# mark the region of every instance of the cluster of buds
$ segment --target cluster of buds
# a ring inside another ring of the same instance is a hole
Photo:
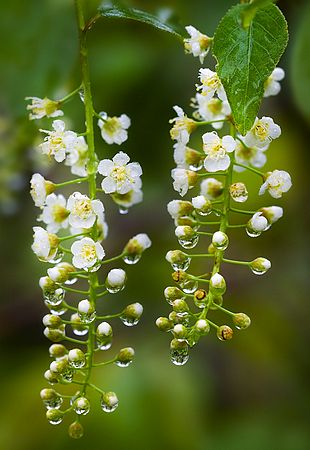
[[[120,367],[127,367],[133,361],[134,351],[131,347],[123,348],[101,362],[100,353],[111,348],[113,341],[113,331],[110,320],[120,320],[126,327],[138,324],[143,311],[142,305],[135,301],[116,313],[102,315],[104,300],[107,296],[117,294],[125,288],[127,276],[125,270],[119,267],[119,263],[134,264],[139,261],[143,253],[152,243],[144,232],[130,239],[118,256],[107,258],[102,241],[107,238],[108,228],[105,218],[105,208],[97,193],[109,194],[124,214],[130,206],[142,200],[141,165],[131,161],[127,154],[120,151],[111,159],[98,160],[95,152],[83,135],[89,136],[90,131],[80,134],[67,129],[64,121],[57,119],[52,122],[52,130],[40,130],[46,135],[40,147],[42,153],[71,168],[72,173],[81,177],[56,184],[46,179],[38,172],[31,177],[31,195],[40,212],[38,220],[43,225],[34,227],[34,240],[32,248],[39,260],[50,265],[45,276],[41,277],[39,283],[42,290],[44,302],[49,311],[43,318],[44,334],[52,343],[49,352],[52,360],[44,375],[45,379],[52,387],[42,389],[40,396],[47,410],[46,415],[49,422],[55,425],[61,423],[65,415],[72,413],[76,414],[76,419],[69,427],[70,437],[77,438],[83,436],[83,427],[80,421],[81,416],[88,414],[90,408],[89,389],[93,389],[99,394],[102,410],[108,413],[114,411],[118,405],[117,395],[113,392],[103,390],[91,382],[92,367],[116,363]],[[107,144],[121,144],[127,140],[130,119],[124,114],[119,117],[110,117],[105,113],[100,113],[98,123],[103,138]],[[47,99],[31,98],[32,104],[28,105],[31,120],[63,115],[61,108],[63,101],[54,101]],[[76,186],[81,183],[88,183],[89,195],[74,190],[67,199],[56,191],[64,186]],[[77,390],[70,396],[62,394],[54,385],[61,387],[68,384],[75,386]],[[97,187],[97,174],[101,175],[101,187]],[[61,408],[66,399],[70,404],[65,408]],[[78,93],[77,89],[65,99]],[[85,106],[88,100],[84,97]]]
[[[168,203],[168,211],[174,221],[176,238],[184,250],[170,250],[165,257],[174,270],[172,277],[178,286],[170,286],[165,289],[164,296],[173,309],[168,317],[159,317],[155,323],[160,330],[172,333],[171,350],[171,359],[174,364],[179,365],[185,364],[189,357],[189,348],[194,346],[202,336],[209,333],[212,328],[216,331],[217,336],[221,341],[231,340],[234,331],[230,325],[219,325],[209,319],[213,310],[218,310],[227,315],[238,330],[246,329],[252,323],[247,315],[230,311],[223,307],[223,299],[226,289],[226,281],[221,272],[223,263],[247,266],[254,274],[261,275],[267,272],[271,265],[270,260],[260,256],[251,261],[242,261],[226,258],[225,252],[229,247],[229,232],[235,228],[245,230],[249,237],[258,237],[284,215],[281,206],[262,207],[257,211],[250,211],[234,207],[234,203],[245,203],[249,196],[247,185],[237,179],[239,172],[246,170],[261,178],[262,183],[258,193],[262,195],[267,191],[276,200],[291,188],[290,174],[280,169],[265,173],[258,170],[266,164],[266,152],[272,141],[280,136],[281,128],[269,117],[257,118],[245,136],[238,134],[234,124],[226,94],[218,74],[207,68],[200,68],[196,96],[190,101],[194,109],[193,117],[188,117],[180,106],[174,106],[177,116],[170,121],[173,125],[170,133],[174,144],[174,159],[177,167],[172,170],[173,187],[183,198],[190,189],[199,188],[190,199],[173,200]],[[212,38],[201,39],[202,34],[192,27],[187,27],[192,39],[185,39],[185,50],[204,59],[206,49],[198,46],[193,36],[199,37],[199,42],[212,42]],[[277,67],[265,83],[265,97],[277,94],[280,90],[280,81],[284,76],[283,70]],[[195,275],[188,270],[193,260],[201,258],[210,261],[210,267],[207,273]],[[200,147],[192,148],[189,143],[192,134],[204,126],[214,128],[202,134]],[[209,239],[206,252],[192,254],[186,251],[198,245],[200,239]],[[247,216],[249,220],[236,223],[236,218]]]

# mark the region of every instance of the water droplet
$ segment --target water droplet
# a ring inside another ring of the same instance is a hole
[[[186,257],[188,258],[184,259],[180,262],[175,262],[171,263],[172,268],[176,271],[186,271],[189,267],[191,262],[191,258],[190,257]]]
[[[65,291],[61,288],[59,288],[54,291],[46,291],[43,293],[43,297],[46,304],[49,305],[54,305],[52,306],[58,305],[61,303],[65,296]]]
[[[178,241],[181,246],[186,249],[191,249],[195,247],[198,243],[199,239],[199,237],[200,236],[196,235],[191,238],[193,239],[178,239]]]
[[[261,275],[265,274],[268,270],[268,268],[264,269],[263,268],[259,269],[256,267],[252,267],[250,264],[250,268],[252,272],[256,275]]]
[[[102,339],[100,339],[97,335],[97,345],[99,349],[104,351],[110,349],[112,345],[112,338],[110,337],[106,337]]]
[[[141,318],[133,318],[126,316],[120,316],[120,320],[121,320],[123,324],[129,327],[131,327],[137,325],[139,323],[139,319]]]
[[[131,254],[133,255],[128,254],[123,257],[123,261],[127,264],[132,265],[138,263],[138,262],[141,258],[141,254]]]
[[[129,212],[128,208],[121,206],[119,206],[119,213],[123,215],[124,215],[128,214],[128,210]]]
[[[62,261],[62,260],[64,256],[64,252],[59,249],[57,249],[57,253],[56,251],[54,258],[53,256],[53,259],[49,260],[48,262],[53,264],[57,264]]]
[[[78,327],[74,326],[72,326],[73,333],[78,336],[83,336],[87,334],[88,332],[88,328],[84,327],[82,325]]]
[[[120,367],[123,368],[125,368],[129,366],[132,362],[132,360],[126,361],[121,361],[117,360],[116,362],[115,360],[115,364]]]
[[[188,351],[181,350],[172,350],[171,353],[171,362],[175,365],[180,366],[186,364],[187,360],[188,362],[189,356]]]
[[[202,160],[197,163],[195,164],[190,164],[189,167],[190,170],[196,172],[194,171],[198,171],[202,169],[203,165],[203,161]]]
[[[263,233],[261,232],[256,232],[252,229],[250,229],[246,227],[246,232],[249,237],[253,237],[254,238],[259,236]]]
[[[84,90],[85,89],[81,88],[78,93],[79,93],[80,100],[84,103],[85,98],[84,94]]]
[[[86,313],[78,312],[78,314],[80,318],[82,323],[86,324],[90,324],[91,323],[95,320],[96,316],[96,312],[95,311],[91,313]]]
[[[101,398],[101,407],[104,412],[109,413],[113,412],[117,409],[118,405],[118,400],[117,396],[113,393],[105,393],[107,394],[103,394]]]
[[[76,414],[81,415],[86,415],[89,413],[90,409],[90,404],[87,398],[83,397],[78,397],[74,402],[73,407]]]
[[[91,267],[85,268],[85,269],[88,273],[92,273],[98,271],[101,266],[101,262],[99,261]]]
[[[66,280],[64,284],[69,285],[75,284],[77,282],[78,278],[70,278],[72,279],[68,279],[67,282]]]
[[[71,383],[73,379],[74,371],[72,368],[68,367],[61,375],[61,380],[66,383]]]
[[[47,409],[59,409],[61,406],[63,402],[63,398],[59,396],[56,397],[48,400],[44,400],[43,403]]]
[[[197,280],[187,279],[181,284],[182,290],[183,288],[184,293],[189,294],[190,294],[196,291],[198,287],[198,282]]]
[[[52,305],[47,305],[49,308],[51,313],[55,315],[60,316],[66,313],[67,312],[67,308],[61,302],[60,304],[51,306]]]
[[[123,285],[119,286],[115,286],[113,287],[107,284],[106,287],[107,291],[110,293],[114,294],[119,292],[123,290],[125,286]]]

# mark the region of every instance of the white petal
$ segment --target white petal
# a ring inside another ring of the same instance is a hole
[[[117,165],[121,166],[125,166],[130,160],[130,158],[127,154],[123,152],[118,152],[113,158],[113,162]]]
[[[116,183],[111,177],[107,177],[102,181],[101,186],[104,192],[108,194],[108,193],[112,193],[116,191]]]
[[[109,176],[114,167],[114,162],[108,159],[105,159],[100,161],[98,167],[98,171],[101,175],[105,176]]]

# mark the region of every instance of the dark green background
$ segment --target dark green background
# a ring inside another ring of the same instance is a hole
[[[186,108],[194,91],[199,63],[185,54],[177,40],[141,24],[102,20],[94,29],[89,40],[95,108],[114,114],[125,112],[132,118],[129,139],[121,148],[144,166],[144,204],[133,208],[127,216],[119,216],[114,205],[105,200],[110,231],[109,239],[104,245],[109,255],[115,254],[133,234],[146,231],[155,244],[145,255],[140,265],[128,268],[129,281],[126,293],[111,298],[108,310],[119,311],[127,302],[140,301],[145,305],[145,315],[139,326],[133,329],[116,326],[115,349],[129,345],[136,348],[136,361],[127,370],[114,367],[97,371],[95,377],[101,387],[118,392],[121,405],[113,415],[103,414],[94,395],[91,412],[85,419],[85,438],[77,442],[68,439],[66,428],[69,422],[54,428],[47,423],[38,393],[45,384],[42,375],[49,363],[48,342],[42,334],[41,318],[45,311],[37,281],[46,268],[37,262],[30,249],[36,212],[28,192],[28,181],[35,168],[32,149],[38,138],[35,124],[27,121],[24,97],[30,95],[58,97],[76,87],[80,83],[74,10],[71,0],[1,1],[0,36],[1,67],[0,74],[0,176],[1,222],[0,226],[1,262],[1,332],[2,336],[0,446],[3,450],[135,449],[250,450],[305,450],[309,448],[309,343],[308,292],[309,131],[302,111],[309,88],[306,70],[300,79],[297,71],[309,65],[309,56],[300,42],[300,29],[308,29],[305,16],[306,1],[278,2],[289,22],[291,38],[288,49],[281,62],[287,73],[280,96],[265,100],[262,113],[271,115],[282,128],[282,136],[270,148],[267,169],[277,168],[290,171],[294,188],[279,202],[265,196],[257,199],[258,180],[243,174],[239,180],[246,180],[251,193],[249,208],[277,204],[285,208],[285,217],[258,239],[249,239],[242,230],[231,233],[230,256],[244,259],[265,256],[272,260],[273,268],[263,277],[256,277],[241,267],[229,267],[224,269],[228,284],[225,305],[235,311],[244,311],[252,318],[252,326],[227,343],[219,342],[213,334],[207,337],[192,351],[190,363],[180,369],[169,362],[169,337],[157,331],[153,323],[158,316],[168,314],[169,308],[162,295],[163,288],[170,283],[170,269],[164,258],[166,251],[177,247],[173,225],[166,211],[166,203],[177,196],[171,188],[170,172],[173,162],[168,120],[174,115],[171,108],[176,103]],[[173,7],[185,25],[190,24],[211,35],[221,17],[233,2],[226,0],[180,0],[142,1],[133,4],[152,12],[159,6]],[[83,129],[83,108],[78,99],[66,106],[65,113],[72,121],[72,127],[79,131]],[[111,157],[120,148],[106,146],[97,133],[97,150],[100,157]],[[52,180],[65,180],[68,175],[67,169],[55,164],[47,173]],[[304,102],[293,94],[302,83],[305,94]],[[87,1],[89,12],[95,10],[98,1]],[[218,324],[226,319],[217,315]],[[39,125],[48,128],[49,120]],[[211,57],[206,64],[214,65]]]

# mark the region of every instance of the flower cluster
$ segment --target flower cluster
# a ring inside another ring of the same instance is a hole
[[[41,398],[47,409],[46,416],[50,424],[59,424],[70,411],[76,414],[76,420],[69,426],[69,435],[74,438],[80,438],[84,431],[79,419],[91,410],[88,390],[92,388],[99,393],[102,410],[111,413],[118,407],[118,398],[114,392],[104,391],[91,382],[92,367],[115,363],[120,367],[126,367],[133,361],[134,351],[130,346],[117,351],[100,363],[100,352],[109,350],[113,341],[113,329],[109,321],[119,319],[125,326],[132,326],[138,323],[143,311],[142,305],[135,301],[116,313],[110,314],[102,313],[105,297],[117,294],[125,288],[127,278],[125,270],[118,263],[136,264],[144,252],[152,243],[146,234],[140,233],[129,240],[119,255],[107,258],[103,242],[107,238],[108,230],[103,202],[97,198],[97,193],[109,194],[119,206],[122,213],[126,212],[128,207],[142,200],[141,165],[131,161],[127,154],[120,151],[111,159],[97,160],[90,129],[86,129],[87,140],[76,132],[66,129],[65,122],[57,119],[52,122],[52,130],[40,130],[46,135],[40,147],[42,153],[71,168],[72,174],[81,176],[58,184],[51,182],[38,173],[31,177],[31,195],[35,205],[41,210],[38,219],[42,226],[35,226],[32,248],[39,260],[49,264],[46,274],[40,278],[39,285],[42,290],[44,302],[49,311],[43,318],[44,334],[52,343],[49,352],[52,360],[44,375],[47,382],[52,386],[41,391]],[[101,112],[98,123],[103,138],[107,144],[120,144],[126,141],[130,120],[126,115],[111,118]],[[30,120],[64,115],[60,109],[62,101],[56,102],[46,99],[35,98],[28,107],[31,111]],[[53,385],[62,386],[69,383],[77,388],[72,396],[62,395]],[[66,185],[75,187],[68,199],[57,191]],[[75,189],[80,183],[88,183],[88,195]],[[68,408],[61,409],[64,401],[70,398]],[[101,188],[97,187],[97,175],[100,175]],[[84,96],[85,108],[90,103]]]
[[[280,137],[281,129],[270,117],[256,118],[250,131],[244,136],[239,135],[235,128],[229,104],[221,81],[217,73],[207,68],[201,68],[199,72],[199,82],[196,95],[190,104],[194,109],[193,117],[188,117],[181,107],[175,106],[176,117],[172,121],[171,137],[174,142],[174,159],[177,167],[172,170],[173,187],[183,198],[191,189],[198,188],[189,200],[181,199],[172,200],[168,204],[168,211],[175,224],[175,235],[183,250],[169,250],[165,258],[173,269],[172,278],[177,285],[167,287],[163,293],[172,310],[168,317],[159,317],[156,322],[158,329],[171,333],[173,338],[170,345],[172,362],[177,365],[184,365],[189,357],[189,348],[193,346],[213,328],[220,340],[230,340],[233,335],[233,330],[228,324],[218,325],[209,317],[213,310],[218,310],[229,316],[235,327],[240,330],[245,329],[250,325],[250,319],[246,314],[232,312],[222,306],[227,284],[222,273],[222,263],[246,266],[255,274],[262,275],[270,269],[271,263],[267,258],[258,257],[251,261],[241,261],[227,258],[225,252],[229,247],[230,231],[235,228],[245,230],[249,237],[258,237],[283,216],[283,209],[279,206],[271,206],[263,207],[256,211],[250,211],[234,207],[234,203],[244,203],[249,199],[248,187],[238,177],[240,172],[246,170],[261,178],[262,184],[257,194],[261,195],[268,191],[271,197],[278,199],[291,188],[291,177],[285,170],[275,170],[265,173],[258,170],[266,164],[266,152],[272,141]],[[265,97],[277,94],[280,90],[279,81],[285,76],[282,69],[276,68],[265,84]],[[189,272],[192,261],[203,259],[211,261],[210,268],[202,274],[195,275]],[[201,146],[193,148],[189,145],[192,134],[207,126],[214,130],[201,133]],[[197,246],[200,239],[209,239],[206,252],[192,254],[187,251]],[[204,50],[196,45],[192,50],[193,55],[204,57]],[[185,41],[186,50],[195,36],[191,26],[188,30],[193,38]],[[237,218],[247,216],[248,220],[240,222]]]

